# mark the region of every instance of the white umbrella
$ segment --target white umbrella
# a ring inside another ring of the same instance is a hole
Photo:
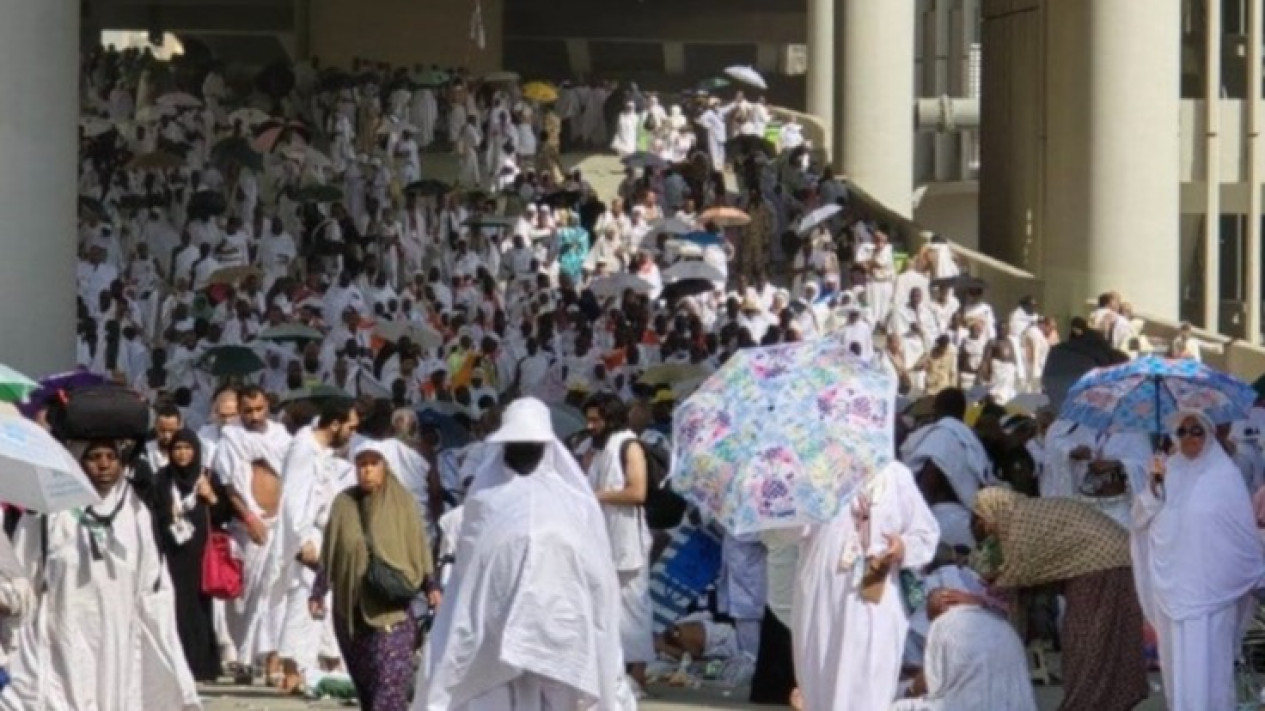
[[[374,330],[376,335],[390,341],[397,341],[402,337],[406,336],[414,343],[428,349],[436,349],[443,345],[444,340],[442,335],[436,331],[423,325],[405,321],[385,321],[377,324]]]
[[[332,160],[323,153],[309,146],[305,146],[299,148],[287,149],[284,153],[285,156],[305,165],[312,168],[327,168],[332,167]]]
[[[829,204],[814,210],[801,218],[799,222],[798,233],[803,234],[809,232],[832,218],[837,214],[842,211],[842,207],[836,204]]]
[[[409,123],[392,118],[385,121],[377,130],[377,134],[398,134],[407,131],[416,133],[419,129],[415,126]]]
[[[618,273],[595,279],[589,286],[594,295],[603,298],[621,296],[626,290],[631,289],[638,294],[649,294],[654,288],[653,284],[642,278],[629,273]]]
[[[139,109],[135,116],[137,122],[144,123],[155,122],[164,117],[174,115],[175,109],[170,106],[156,104]]]
[[[19,507],[44,513],[50,513],[98,503],[99,497],[74,457],[44,429],[30,421],[16,415],[0,415],[0,500]]]
[[[268,113],[259,109],[250,107],[235,110],[226,116],[230,125],[240,122],[245,126],[249,127],[269,121],[271,117]]]
[[[681,235],[689,234],[699,230],[694,225],[676,217],[655,219],[650,224],[652,231],[657,234],[668,233],[666,234]]]
[[[159,105],[184,108],[195,108],[203,106],[203,102],[190,94],[182,92],[175,92],[159,97],[156,102]]]
[[[90,138],[99,136],[115,129],[115,125],[108,119],[96,117],[87,117],[80,120],[80,126],[85,136]]]
[[[768,89],[767,84],[761,75],[752,67],[739,65],[729,67],[724,70],[725,75],[739,82],[761,89]]]
[[[687,279],[701,279],[716,282],[721,282],[725,280],[725,276],[718,268],[703,261],[681,261],[674,264],[661,274],[666,284]]]

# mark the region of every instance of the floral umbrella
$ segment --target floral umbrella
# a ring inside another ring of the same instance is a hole
[[[1225,424],[1246,418],[1257,396],[1250,384],[1190,359],[1170,359],[1153,356],[1146,356],[1122,365],[1095,369],[1084,375],[1069,391],[1059,417],[1100,431],[1164,433],[1172,417],[1181,410],[1199,410],[1216,424]]]
[[[864,363],[851,354],[842,340],[829,337],[806,342],[740,350],[675,410],[673,429],[672,487],[735,535],[768,529],[825,523],[833,518],[870,475],[893,460],[896,379],[884,369]]]

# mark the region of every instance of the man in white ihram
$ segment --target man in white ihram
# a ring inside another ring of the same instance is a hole
[[[546,709],[623,711],[637,708],[624,679],[619,626],[619,591],[602,514],[577,463],[553,433],[548,408],[535,398],[523,398],[508,405],[501,426],[483,445],[501,451],[471,459],[479,462],[464,508],[453,577],[433,628],[413,711],[542,711]]]

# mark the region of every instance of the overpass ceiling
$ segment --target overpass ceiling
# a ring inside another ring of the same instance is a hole
[[[295,16],[294,0],[84,0],[84,14],[102,29],[152,29],[177,32],[184,31],[235,33],[265,33],[288,32],[292,30]]]

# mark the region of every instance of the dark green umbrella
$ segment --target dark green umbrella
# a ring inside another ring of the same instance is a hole
[[[302,324],[284,324],[265,329],[256,336],[260,340],[279,342],[288,342],[303,343],[322,340],[324,336],[318,329]]]
[[[293,197],[296,201],[303,202],[324,203],[341,201],[343,197],[343,192],[340,188],[330,185],[310,185],[296,190],[292,193]]]
[[[223,214],[227,209],[227,202],[221,192],[208,190],[201,190],[191,196],[188,204],[187,211],[191,219],[203,219]]]
[[[218,167],[223,168],[233,165],[245,167],[255,171],[261,171],[263,167],[262,156],[254,150],[249,141],[241,136],[233,136],[222,140],[212,147],[210,155],[211,161]]]
[[[515,217],[492,215],[476,215],[466,220],[463,225],[469,227],[514,227],[517,223],[517,218]]]
[[[352,396],[341,389],[333,386],[323,384],[290,391],[284,394],[280,399],[280,403],[285,404],[301,401],[340,400],[353,400]]]
[[[212,375],[219,377],[234,376],[246,376],[257,372],[265,368],[265,362],[251,349],[244,346],[218,346],[207,351],[198,361],[198,367]]]
[[[702,81],[696,86],[696,90],[699,91],[710,93],[729,86],[731,82],[725,78],[719,77],[713,77]]]
[[[404,193],[412,193],[424,196],[436,196],[443,195],[451,191],[452,187],[448,184],[442,181],[434,179],[424,179],[408,184],[405,188]]]

